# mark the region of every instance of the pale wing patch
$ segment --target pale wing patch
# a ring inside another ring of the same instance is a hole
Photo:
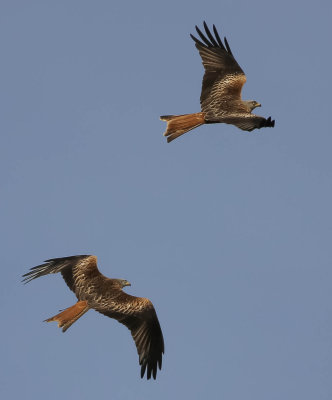
[[[97,256],[92,255],[88,257],[87,258],[88,262],[92,265],[96,265],[94,266],[97,267]]]
[[[125,314],[131,314],[140,313],[149,309],[153,307],[151,302],[149,299],[145,298],[136,297],[132,296],[134,298],[130,301],[119,301],[121,302],[113,301],[109,301],[109,308],[111,311],[118,312]]]
[[[215,82],[212,86],[210,92],[206,95],[204,100],[201,103],[201,108],[203,112],[207,113],[211,116],[221,116],[226,113],[227,115],[230,111],[230,104],[236,102],[236,101],[241,102],[241,92],[242,88],[246,81],[246,76],[243,74],[229,74],[222,79]]]
[[[242,88],[246,81],[246,76],[243,74],[236,74],[234,75],[227,75],[220,81],[215,84],[210,95],[218,97],[221,99],[226,96],[232,96],[234,101],[237,97],[241,100],[241,92]]]
[[[78,262],[75,268],[76,271],[83,271],[88,269],[90,270],[94,269],[98,269],[97,266],[97,257],[93,255],[87,256],[89,257],[84,258]]]
[[[102,276],[97,266],[97,256],[91,255],[79,261],[73,269],[74,292],[79,299],[82,299],[88,297],[94,297],[96,301],[96,299],[102,298],[102,293],[100,293],[100,288],[96,282],[96,277],[97,279]]]

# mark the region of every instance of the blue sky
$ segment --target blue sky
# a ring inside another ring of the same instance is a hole
[[[31,398],[114,399],[224,399],[231,400],[330,399],[332,394],[331,375],[331,266],[332,200],[331,123],[331,3],[327,1],[308,2],[232,1],[171,1],[166,2],[50,1],[2,1],[0,8],[1,76],[1,138],[0,157],[2,274],[0,298],[2,320],[0,394],[7,399]],[[128,330],[116,322],[91,311],[63,334],[55,325],[41,322],[76,301],[60,276],[48,276],[23,287],[19,276],[45,259],[78,254],[97,254],[100,269],[106,276],[128,279],[133,285],[126,292],[153,300],[164,333],[166,349],[163,364],[156,381],[140,380],[137,352]],[[222,36],[227,36],[234,55],[248,76],[242,97],[263,103],[258,113],[276,119],[276,127],[247,133],[228,125],[203,126],[168,145],[162,135],[165,125],[158,115],[198,112],[203,66],[189,34],[204,20],[216,24]]]

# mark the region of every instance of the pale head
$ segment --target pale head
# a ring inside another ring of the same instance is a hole
[[[122,279],[119,280],[122,286],[123,287],[127,286],[131,286],[131,283],[126,280]]]
[[[131,286],[130,282],[126,281],[128,280],[122,279],[110,279],[112,282],[114,287],[120,288],[121,289],[125,287],[126,286]]]
[[[247,101],[243,101],[243,104],[244,102],[246,106],[248,110],[248,112],[254,111],[253,110],[257,107],[261,107],[261,104],[254,100],[249,100]]]

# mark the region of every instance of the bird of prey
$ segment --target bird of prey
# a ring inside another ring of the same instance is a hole
[[[147,379],[156,378],[157,366],[161,369],[164,350],[164,342],[162,333],[155,309],[149,299],[131,296],[121,290],[126,286],[131,286],[128,281],[120,279],[110,279],[100,273],[97,266],[97,257],[92,255],[78,255],[69,257],[49,259],[45,263],[32,268],[29,272],[23,275],[25,283],[41,276],[60,272],[67,285],[75,294],[78,300],[76,304],[68,308],[56,315],[46,320],[46,322],[57,321],[64,332],[85,313],[89,310],[93,309],[125,325],[130,331],[136,345],[141,367],[141,379],[147,370]]]
[[[196,30],[201,40],[190,34],[200,54],[205,71],[202,84],[202,88],[200,100],[201,106],[201,112],[191,114],[179,115],[166,115],[159,118],[167,122],[167,128],[163,135],[167,137],[168,143],[185,133],[203,124],[220,123],[232,124],[245,131],[250,131],[264,127],[274,127],[275,123],[270,117],[266,119],[251,113],[256,107],[260,107],[262,105],[254,100],[244,101],[241,97],[241,91],[243,86],[246,81],[246,76],[234,57],[227,40],[225,36],[223,43],[214,24],[213,27],[214,37],[206,23],[203,23],[206,35],[205,36],[196,25]]]

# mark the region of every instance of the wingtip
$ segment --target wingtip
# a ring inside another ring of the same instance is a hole
[[[270,116],[266,119],[265,126],[268,127],[275,127],[275,120],[272,120],[272,117]]]

